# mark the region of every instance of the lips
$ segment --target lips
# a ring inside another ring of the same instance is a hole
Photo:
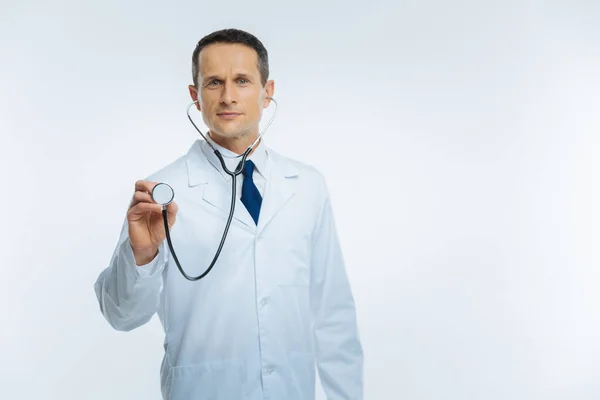
[[[232,116],[241,115],[240,113],[230,112],[226,112],[222,113],[217,113],[217,115],[222,116]]]

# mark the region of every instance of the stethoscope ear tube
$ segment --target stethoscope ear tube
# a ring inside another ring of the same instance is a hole
[[[275,110],[273,114],[262,131],[259,134],[255,141],[250,145],[246,151],[250,151],[255,147],[271,124],[276,116],[277,115],[278,107],[277,101],[272,97],[265,97],[275,104]],[[198,99],[190,103],[187,108],[186,113],[189,120],[194,127],[197,131],[205,140],[214,151],[218,151],[217,150],[206,137],[198,127],[195,123],[190,114],[190,109],[194,104],[198,103]]]

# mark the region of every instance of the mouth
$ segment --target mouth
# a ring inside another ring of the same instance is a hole
[[[218,116],[223,119],[229,119],[227,120],[234,119],[242,114],[239,113],[231,112],[225,112],[221,113],[217,113],[217,117]]]

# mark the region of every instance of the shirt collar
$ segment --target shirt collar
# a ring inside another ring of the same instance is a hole
[[[262,137],[252,153],[248,156],[246,160],[252,160],[255,165],[255,171],[266,179],[267,173],[267,165],[268,153]],[[207,133],[206,137],[207,141],[216,149],[220,152],[227,167],[230,171],[234,171],[242,158],[234,152],[219,145]],[[223,169],[220,161],[214,152],[214,150],[207,144],[203,142],[202,151],[211,164],[227,179],[231,178]]]

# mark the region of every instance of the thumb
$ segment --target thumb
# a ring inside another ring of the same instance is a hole
[[[169,203],[166,208],[167,210],[167,214],[170,216],[172,216],[176,214],[178,210],[178,206],[176,202],[172,201],[174,202]]]

